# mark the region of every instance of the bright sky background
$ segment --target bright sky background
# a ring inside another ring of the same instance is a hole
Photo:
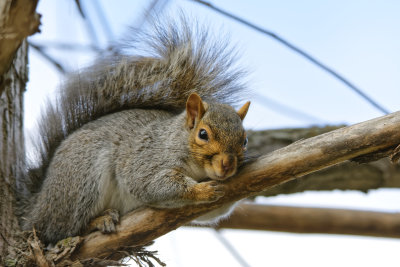
[[[400,1],[344,0],[263,1],[214,0],[212,4],[272,31],[311,54],[346,77],[376,101],[390,111],[399,111],[400,89]],[[248,98],[253,101],[244,125],[250,129],[264,129],[334,124],[352,124],[383,115],[381,113],[337,80],[269,37],[263,35],[191,1],[170,0],[164,11],[173,14],[179,9],[205,23],[217,32],[228,32],[233,43],[238,46],[241,56],[240,64],[251,71],[248,83],[253,95]],[[400,248],[400,240],[394,239],[325,235],[304,235],[270,232],[226,230],[221,233],[240,253],[250,266],[398,266],[398,252]],[[90,35],[75,6],[75,0],[40,0],[38,10],[42,15],[42,33],[31,36],[30,41],[43,45],[56,43],[89,44],[105,47],[109,41],[122,35],[128,26],[140,22],[141,14],[150,1],[139,0],[97,1],[109,23],[111,36],[104,31],[94,1],[81,1],[96,30],[97,40],[90,40]],[[179,229],[155,241],[161,257],[169,266],[240,266],[215,237],[211,229]],[[385,190],[373,191],[367,194],[351,192],[307,193],[263,199],[263,203],[366,209],[398,212],[400,204],[399,190]],[[25,99],[25,127],[31,132],[46,97],[50,98],[63,76],[37,52],[30,50],[30,79]],[[89,64],[96,54],[89,50],[71,51],[52,48],[46,51],[70,71]],[[307,114],[311,118],[276,108],[275,102]],[[269,99],[268,103],[261,101],[259,94]]]

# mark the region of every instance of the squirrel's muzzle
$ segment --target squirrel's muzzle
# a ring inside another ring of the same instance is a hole
[[[230,177],[236,173],[237,167],[237,157],[231,154],[227,153],[221,153],[214,155],[211,162],[212,162],[212,167],[214,175],[210,176],[210,178],[218,180],[224,180]]]

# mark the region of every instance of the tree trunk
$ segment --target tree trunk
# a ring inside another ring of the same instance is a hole
[[[23,95],[28,78],[27,59],[27,42],[23,41],[27,36],[37,32],[40,23],[39,16],[35,11],[38,0],[2,0],[0,3],[0,122],[1,126],[0,135],[0,250],[0,265],[8,265],[15,266],[17,257],[18,248],[23,242],[20,241],[20,230],[15,212],[16,210],[16,200],[15,193],[17,180],[23,170],[25,161],[24,156],[23,113]]]
[[[23,123],[23,94],[25,90],[25,85],[27,81],[27,44],[25,41],[19,49],[10,69],[2,76],[3,84],[3,93],[0,100],[0,121],[1,125],[0,138],[0,201],[0,253],[1,263],[5,260],[6,254],[11,258],[15,258],[15,254],[13,248],[17,245],[18,241],[17,237],[20,230],[15,212],[16,201],[15,196],[16,178],[20,176],[24,166],[24,148]]]

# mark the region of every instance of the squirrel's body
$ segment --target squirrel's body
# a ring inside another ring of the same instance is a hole
[[[235,82],[237,72],[230,73],[224,68],[226,63],[212,62],[224,55],[218,51],[206,52],[202,46],[195,47],[191,33],[183,26],[181,33],[175,26],[171,28],[158,28],[155,47],[160,55],[152,58],[120,55],[115,59],[102,62],[73,77],[61,93],[56,106],[50,106],[40,125],[42,137],[40,147],[42,155],[38,165],[30,171],[31,179],[43,181],[33,185],[32,196],[22,198],[22,227],[27,230],[36,228],[45,242],[54,242],[65,237],[80,234],[87,229],[90,222],[107,210],[116,210],[121,214],[143,206],[170,208],[215,201],[223,195],[223,187],[215,181],[226,179],[235,174],[244,159],[246,137],[242,125],[249,103],[236,112],[231,106],[219,104],[241,88]],[[103,232],[114,231],[112,222],[101,222],[105,228],[100,227]]]
[[[123,214],[145,204],[138,197],[130,193],[126,184],[118,183],[116,176],[123,171],[123,166],[129,162],[116,163],[116,158],[123,158],[127,161],[135,155],[133,163],[130,167],[134,170],[132,180],[140,184],[144,182],[134,176],[144,179],[151,175],[151,170],[155,168],[154,163],[159,161],[151,159],[161,154],[162,150],[168,149],[164,145],[154,149],[154,142],[162,141],[155,139],[152,131],[147,130],[155,124],[171,120],[172,116],[168,112],[156,110],[129,110],[108,115],[85,125],[62,142],[50,163],[47,174],[40,191],[36,196],[36,204],[32,206],[30,213],[31,218],[25,222],[24,229],[31,229],[34,223],[37,230],[45,236],[56,236],[55,240],[78,233],[93,218],[97,216],[103,211],[110,208],[117,209]],[[68,232],[58,231],[51,227],[47,224],[57,225],[57,223],[69,225]],[[42,208],[43,203],[47,203],[52,208]],[[166,164],[174,162],[163,159]],[[60,186],[69,190],[59,190]],[[54,214],[54,209],[62,211]],[[150,159],[147,154],[152,154]],[[82,196],[80,192],[86,192]],[[78,205],[80,209],[76,209]]]

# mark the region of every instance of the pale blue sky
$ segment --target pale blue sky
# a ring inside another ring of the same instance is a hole
[[[344,0],[321,1],[317,0],[299,1],[263,1],[215,0],[212,4],[272,31],[311,54],[350,80],[376,101],[390,111],[399,111],[400,95],[400,1]],[[217,32],[221,30],[230,34],[232,42],[237,45],[242,56],[240,64],[250,70],[249,85],[253,92],[252,103],[246,122],[247,129],[262,129],[346,123],[351,124],[383,115],[344,85],[304,59],[273,40],[191,1],[171,0],[165,11],[173,14],[180,8],[207,24]],[[394,239],[342,236],[310,235],[237,231],[226,231],[223,235],[238,249],[243,251],[242,256],[253,266],[304,266],[397,266],[397,253],[400,249],[400,240]],[[186,230],[177,230],[158,241],[161,257],[173,266],[240,266],[218,242],[208,230]],[[29,38],[32,42],[47,44],[57,42],[91,44],[88,33],[75,7],[75,0],[40,0],[38,9],[42,16],[42,33]],[[263,201],[272,204],[283,204],[399,211],[399,190],[378,190],[368,194],[356,192],[307,193],[293,196],[272,198]],[[30,79],[25,100],[26,117],[25,124],[28,129],[32,129],[46,95],[50,97],[63,77],[35,51],[30,51]],[[115,37],[121,36],[128,25],[137,22],[143,9],[150,1],[132,1],[128,0],[108,1],[99,1]],[[76,52],[49,48],[48,52],[70,70],[87,65],[96,54],[87,50]],[[109,40],[101,28],[93,1],[83,0],[83,6],[92,20],[98,36],[97,46],[105,47]],[[264,105],[256,95],[262,95],[274,101],[315,117],[311,119],[293,114],[289,116],[272,105]]]
[[[278,34],[311,54],[346,77],[376,101],[391,111],[397,110],[400,97],[400,54],[397,50],[400,46],[400,20],[398,16],[400,9],[400,1],[215,1],[216,5]],[[289,116],[271,106],[265,105],[255,97],[246,123],[249,128],[275,128],[316,124],[354,123],[381,115],[381,113],[337,80],[269,37],[260,34],[244,26],[191,1],[170,1],[166,9],[166,13],[173,13],[179,8],[205,22],[217,31],[223,30],[231,35],[232,42],[236,44],[241,52],[241,64],[251,72],[249,86],[253,92],[318,118],[319,120],[305,119],[301,117]],[[48,11],[43,18],[43,33],[31,38],[36,41],[53,41],[71,43],[79,42],[89,44],[88,34],[73,2],[64,0],[51,3],[41,1],[39,7],[43,6]],[[115,37],[121,36],[125,32],[126,26],[138,21],[139,16],[145,6],[146,1],[99,1]],[[59,49],[49,52],[61,60],[69,69],[75,69],[89,61],[94,56],[91,52],[61,54]],[[98,38],[96,45],[104,48],[107,44],[107,37],[101,29],[93,3],[83,1],[84,6],[93,22]]]

